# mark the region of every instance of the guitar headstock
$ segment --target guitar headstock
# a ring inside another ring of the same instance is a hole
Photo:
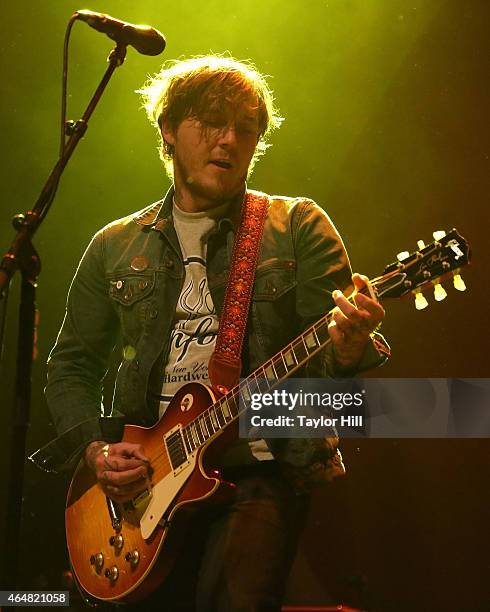
[[[434,297],[438,302],[446,297],[446,293],[440,282],[449,276],[453,276],[453,282],[456,289],[462,291],[466,288],[464,282],[459,273],[461,268],[468,264],[470,260],[470,249],[466,240],[458,234],[457,229],[453,229],[449,232],[439,231],[433,234],[435,240],[427,246],[420,240],[418,244],[419,250],[412,252],[403,252],[398,255],[398,261],[391,264],[386,267],[382,276],[375,278],[371,282],[375,289],[379,298],[401,298],[411,293],[415,294],[415,301],[417,309],[425,308],[428,304],[422,293],[425,288],[434,287]]]

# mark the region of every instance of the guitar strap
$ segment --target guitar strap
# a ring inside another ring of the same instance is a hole
[[[270,203],[268,195],[257,192],[247,192],[242,205],[240,222],[234,243],[230,269],[223,307],[221,315],[215,349],[209,361],[209,378],[212,385],[219,393],[224,394],[238,383],[242,367],[241,354],[254,283],[255,275],[265,220]]]

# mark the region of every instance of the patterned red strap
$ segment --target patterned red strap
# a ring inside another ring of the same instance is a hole
[[[242,207],[240,223],[234,244],[230,270],[215,349],[209,361],[209,376],[212,386],[221,393],[225,393],[238,383],[241,370],[241,353],[252,294],[254,281],[264,224],[269,206],[269,197],[265,194],[257,192],[247,192]]]

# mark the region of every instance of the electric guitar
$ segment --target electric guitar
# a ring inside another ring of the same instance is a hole
[[[67,543],[73,572],[80,588],[90,598],[115,602],[132,602],[144,598],[166,578],[185,537],[186,527],[193,513],[207,504],[224,501],[233,495],[233,484],[222,480],[218,467],[222,453],[238,436],[238,415],[254,392],[264,392],[264,380],[270,389],[295,372],[331,341],[327,329],[332,316],[329,312],[234,388],[222,396],[200,383],[187,384],[174,396],[161,420],[151,428],[125,425],[123,441],[142,445],[153,467],[152,486],[130,501],[120,504],[108,499],[97,483],[93,472],[81,461],[75,472],[69,489],[65,514]],[[419,242],[419,251],[400,253],[396,262],[386,267],[382,275],[370,281],[378,299],[399,298],[414,294],[417,309],[424,308],[428,302],[421,291],[433,286],[436,301],[447,295],[440,281],[452,274],[455,288],[461,291],[466,288],[458,271],[469,262],[470,250],[465,240],[454,229],[448,233],[434,232],[435,241],[427,246]]]

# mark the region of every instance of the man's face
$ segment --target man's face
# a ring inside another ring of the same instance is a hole
[[[173,160],[174,166],[174,179],[177,193],[189,195],[199,208],[206,208],[228,200],[238,194],[244,187],[249,165],[258,141],[259,134],[257,109],[244,106],[233,113],[209,110],[202,118],[190,117],[182,121],[175,130],[163,128],[163,136],[174,148]]]

